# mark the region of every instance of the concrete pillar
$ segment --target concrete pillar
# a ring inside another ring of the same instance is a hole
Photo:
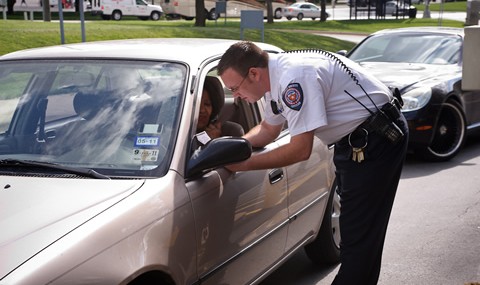
[[[480,1],[478,0],[467,0],[467,14],[466,21],[465,25],[468,26],[474,25],[478,25],[479,21],[480,3]]]
[[[480,50],[478,48],[480,45],[480,26],[477,26],[464,27],[465,35],[463,49],[463,55],[462,78],[462,90],[480,90],[480,59],[479,54]]]

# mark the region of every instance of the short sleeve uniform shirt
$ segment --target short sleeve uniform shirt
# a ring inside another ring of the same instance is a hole
[[[323,53],[313,52],[299,52],[297,53],[269,54],[270,93],[265,94],[266,106],[265,119],[268,124],[277,125],[287,121],[292,136],[314,130],[317,137],[327,144],[334,143],[352,131],[366,119],[370,114],[365,107],[373,112],[391,99],[391,92],[385,85],[362,69],[359,65],[348,59],[335,54],[336,59]],[[358,102],[351,97],[357,98]]]

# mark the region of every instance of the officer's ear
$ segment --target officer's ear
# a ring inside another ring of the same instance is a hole
[[[249,70],[249,72],[247,76],[251,76],[250,79],[257,80],[258,80],[258,79],[260,75],[260,71],[258,67],[251,67]]]

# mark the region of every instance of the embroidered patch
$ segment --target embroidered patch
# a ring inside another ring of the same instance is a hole
[[[282,98],[287,107],[288,107],[294,110],[298,111],[301,109],[303,102],[303,92],[301,87],[299,83],[292,83],[287,86],[287,87],[283,93]]]

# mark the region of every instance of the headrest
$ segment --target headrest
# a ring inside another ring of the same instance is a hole
[[[217,116],[220,112],[224,104],[225,98],[224,90],[222,84],[218,78],[214,76],[206,76],[205,81],[204,88],[208,93],[209,94],[212,105],[212,113],[211,117],[213,118]]]
[[[101,97],[97,94],[86,94],[79,91],[75,96],[73,100],[73,106],[76,113],[81,117],[86,119],[90,119],[96,115],[100,108],[100,103]]]

